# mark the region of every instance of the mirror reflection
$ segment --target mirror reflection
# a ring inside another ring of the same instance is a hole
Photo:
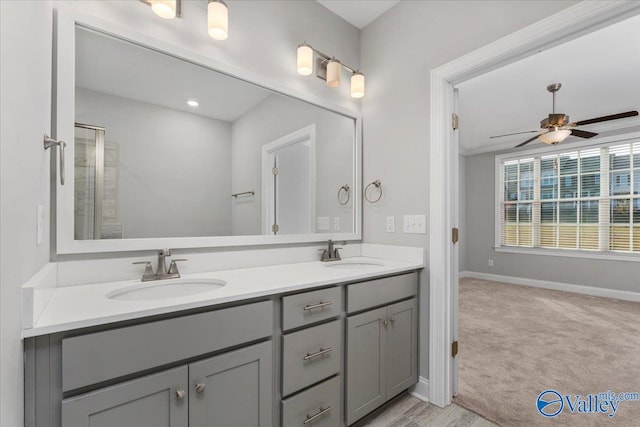
[[[275,92],[172,56],[80,27],[76,27],[74,179],[75,240],[280,234],[354,233],[354,212],[353,205],[355,126],[354,119]]]

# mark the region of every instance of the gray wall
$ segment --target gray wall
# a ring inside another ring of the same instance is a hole
[[[0,256],[0,426],[23,426],[23,357],[21,337],[21,285],[49,261],[49,151],[43,151],[43,133],[50,133],[50,102],[43,102],[49,99],[51,91],[51,54],[52,6],[50,1],[26,1],[14,2],[0,1]],[[36,204],[44,205],[46,218],[42,245],[36,244]]]
[[[495,236],[495,153],[467,156],[466,197],[467,215],[471,220],[467,222],[467,259],[465,269],[470,271],[589,286],[638,292],[638,278],[640,274],[640,268],[637,262],[577,258],[497,252],[493,249]],[[488,267],[488,259],[494,259],[494,267]]]
[[[106,127],[105,140],[119,144],[118,222],[124,224],[124,238],[214,236],[231,234],[231,123],[185,112],[76,87],[76,122]]]
[[[233,235],[261,234],[262,172],[262,146],[312,124],[316,124],[316,216],[330,217],[330,228],[329,232],[333,232],[333,221],[336,216],[340,218],[341,232],[353,232],[353,202],[341,207],[337,201],[337,189],[347,183],[353,188],[353,163],[354,121],[348,118],[301,101],[295,100],[278,95],[272,95],[234,122],[232,128],[232,186],[234,192],[253,190],[257,193],[254,198],[239,198],[232,204],[233,220]]]
[[[364,206],[364,238],[366,242],[404,245],[428,248],[428,236],[385,232],[386,216],[395,215],[398,219],[402,214],[428,213],[429,184],[429,71],[434,68],[548,16],[578,2],[574,1],[556,1],[550,2],[524,1],[403,1],[362,30],[361,40],[362,71],[367,75],[367,92],[362,105],[364,125],[364,183],[380,178],[384,186],[386,195],[382,203]],[[421,326],[420,347],[421,351],[420,374],[424,377],[428,376],[427,320],[428,294],[427,274],[423,274],[421,280]]]

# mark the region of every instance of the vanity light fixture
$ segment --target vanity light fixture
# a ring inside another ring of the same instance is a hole
[[[193,99],[189,99],[187,102],[188,105],[192,107],[197,107],[199,106],[199,102],[197,100]]]
[[[152,11],[158,16],[164,19],[172,19],[177,17],[181,17],[181,0],[141,0],[142,2],[147,4],[151,6]]]
[[[351,78],[351,96],[354,98],[363,98],[365,90],[365,77],[363,73],[344,64],[334,57],[331,57],[315,49],[305,42],[298,45],[297,52],[297,73],[303,75],[309,75],[313,73],[313,59],[315,53],[316,59],[316,76],[321,79],[325,80],[329,87],[339,87],[341,80],[342,68],[345,68],[352,73]]]
[[[223,0],[208,0],[208,33],[210,37],[216,40],[226,40],[228,37],[228,8],[226,4]]]

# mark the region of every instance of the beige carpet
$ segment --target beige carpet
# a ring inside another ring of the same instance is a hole
[[[618,392],[640,392],[640,303],[609,299],[474,279],[460,280],[459,352],[459,395],[453,400],[458,404],[480,414],[502,426],[640,426],[640,401],[621,402],[613,419],[603,414],[570,413],[567,403],[561,413],[554,418],[546,418],[539,414],[536,405],[537,396],[544,390],[555,389],[562,395],[583,396],[609,391]],[[547,410],[560,407],[560,403],[548,406]]]

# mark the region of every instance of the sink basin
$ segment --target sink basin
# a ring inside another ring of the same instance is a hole
[[[325,267],[329,268],[350,269],[363,269],[383,266],[384,264],[380,262],[369,261],[355,260],[341,260],[343,261],[338,261],[325,264]]]
[[[219,289],[225,286],[226,282],[222,280],[201,278],[187,279],[180,278],[174,279],[152,281],[128,286],[111,291],[106,294],[107,298],[115,300],[130,301],[139,301],[181,297],[195,295],[208,292]]]

